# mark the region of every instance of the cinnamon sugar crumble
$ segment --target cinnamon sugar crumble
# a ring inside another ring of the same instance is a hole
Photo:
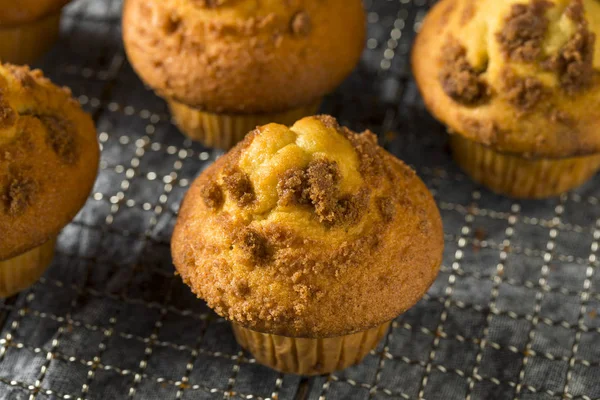
[[[18,116],[6,100],[5,102],[4,95],[0,89],[0,129],[5,129],[10,127],[14,125]]]
[[[233,197],[241,208],[250,205],[256,198],[253,185],[248,175],[236,168],[229,168],[223,176],[223,183],[226,189]]]
[[[246,280],[239,280],[235,282],[234,287],[234,292],[237,296],[242,298],[246,297],[251,293],[251,289]]]
[[[193,2],[197,5],[201,7],[210,8],[215,8],[224,4],[230,0],[193,0]]]
[[[17,176],[11,180],[2,197],[5,204],[5,209],[8,214],[13,217],[21,215],[31,204],[38,190],[38,184],[33,179],[21,176]]]
[[[370,193],[367,188],[354,195],[340,195],[339,190],[339,184],[341,179],[339,168],[335,162],[327,160],[316,160],[311,162],[305,170],[297,168],[288,170],[280,178],[278,185],[279,204],[284,205],[311,205],[319,221],[327,226],[357,223],[362,216],[363,210],[367,207]]]
[[[477,10],[476,3],[479,0],[469,0],[465,6],[464,7],[462,12],[460,21],[462,25],[464,25],[468,23],[474,16]]]
[[[261,264],[269,259],[269,255],[268,242],[266,238],[262,235],[251,228],[246,228],[240,235],[239,241],[241,248],[245,250],[251,257],[253,262],[257,264]]]
[[[36,86],[36,82],[29,70],[23,67],[7,66],[9,70],[15,78],[20,83],[23,88],[30,89]],[[31,71],[39,71],[35,74],[39,76],[38,74],[42,72],[38,70]]]
[[[307,173],[309,189],[308,190],[310,198],[315,208],[315,211],[320,221],[332,223],[336,220],[337,186],[341,178],[337,164],[327,160],[317,160],[312,162],[307,169]]]
[[[466,48],[454,40],[450,40],[442,50],[441,61],[441,70],[439,78],[442,88],[447,95],[457,102],[466,105],[476,105],[481,103],[489,98],[489,89],[487,83],[480,77],[481,73],[476,71],[469,63],[466,56]]]
[[[542,49],[542,43],[548,27],[549,21],[545,14],[548,9],[554,5],[550,2],[545,0],[535,0],[528,4],[514,4],[509,15],[506,19],[504,28],[496,35],[498,41],[506,57],[515,61],[529,62],[533,62],[540,56]]]
[[[503,78],[505,89],[505,95],[508,101],[521,112],[528,112],[535,108],[547,93],[547,90],[541,81],[533,77],[519,77],[509,70],[505,70],[503,73]]]
[[[223,193],[220,186],[214,181],[210,181],[207,185],[203,186],[200,193],[202,198],[204,202],[207,207],[213,209],[217,209],[221,207],[224,201]]]
[[[575,33],[564,46],[558,52],[543,64],[547,69],[555,71],[558,74],[561,86],[568,94],[574,94],[588,87],[592,82],[594,74],[593,66],[594,52],[594,48],[596,37],[594,33],[589,31],[588,23],[585,18],[585,11],[581,0],[574,0],[567,8],[565,12],[568,17],[577,24],[577,29]]]
[[[574,123],[574,118],[568,113],[564,111],[554,109],[550,112],[549,116],[550,120],[555,123],[558,123],[566,125],[573,125]]]
[[[376,177],[380,175],[382,170],[382,159],[379,150],[377,135],[368,130],[359,134],[352,131],[347,128],[343,128],[343,133],[353,146],[359,157],[360,164],[359,169],[360,172],[363,176]]]
[[[317,115],[313,117],[318,120],[322,123],[322,124],[328,128],[331,128],[336,130],[337,131],[341,131],[342,128],[340,126],[337,120],[337,119],[332,116],[324,114],[320,115]]]
[[[306,173],[302,168],[292,168],[284,173],[279,180],[277,188],[279,200],[279,203],[284,206],[295,205],[303,205],[310,204],[310,197],[308,191],[308,185]]]
[[[67,164],[72,164],[76,162],[78,157],[74,132],[74,128],[71,122],[67,120],[53,116],[37,116],[46,127],[48,131],[47,139],[52,148],[59,157]]]
[[[380,215],[385,222],[391,222],[395,216],[396,212],[395,206],[393,200],[387,197],[381,197],[377,199],[377,205]]]

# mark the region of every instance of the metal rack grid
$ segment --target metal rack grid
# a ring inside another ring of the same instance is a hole
[[[28,291],[0,303],[0,394],[3,399],[204,399],[223,398],[262,399],[600,399],[600,278],[599,267],[600,217],[600,178],[572,193],[549,201],[514,201],[495,195],[474,184],[455,167],[446,148],[444,129],[426,113],[410,76],[408,54],[414,33],[433,0],[366,0],[370,34],[361,65],[338,92],[328,98],[322,109],[354,129],[372,128],[389,150],[413,165],[435,194],[443,216],[447,242],[441,275],[425,298],[415,307],[395,321],[384,341],[358,366],[331,375],[308,379],[280,374],[259,365],[236,344],[227,322],[215,315],[174,276],[169,253],[169,239],[181,199],[195,175],[221,154],[186,140],[171,123],[164,103],[143,86],[127,63],[120,40],[120,0],[77,0],[65,10],[61,41],[41,66],[54,81],[70,86],[96,122],[103,151],[100,176],[86,207],[61,235],[55,261],[45,276]]]

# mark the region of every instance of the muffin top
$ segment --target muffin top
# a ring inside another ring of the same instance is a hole
[[[430,12],[423,23],[413,50],[413,70],[428,108],[453,131],[470,139],[506,152],[518,153],[524,156],[557,158],[600,153],[600,87],[599,82],[600,54],[596,37],[600,29],[600,3],[596,0],[441,0]]]
[[[40,245],[59,232],[76,214],[84,204],[91,189],[97,173],[99,152],[94,125],[89,115],[82,111],[77,101],[73,99],[69,90],[55,86],[38,70],[4,64],[0,68],[0,260],[8,259]]]
[[[339,126],[334,118],[327,116],[303,118],[290,128],[277,124],[265,125],[250,133],[246,139],[202,173],[192,186],[183,203],[172,241],[172,251],[176,267],[185,282],[220,315],[252,330],[296,337],[327,337],[343,335],[370,328],[394,318],[415,304],[424,294],[437,275],[443,251],[442,223],[434,200],[423,183],[410,168],[378,146],[376,136],[369,131],[359,134]]]
[[[71,0],[0,0],[0,25],[10,25],[31,22],[57,11]]]
[[[124,7],[123,28],[124,41],[128,56],[137,73],[161,96],[173,99],[192,107],[213,112],[244,113],[275,112],[306,105],[317,100],[337,86],[351,71],[359,60],[365,40],[365,16],[360,0],[152,0],[127,0]]]

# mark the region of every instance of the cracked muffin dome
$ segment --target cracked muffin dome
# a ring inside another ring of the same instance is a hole
[[[527,157],[558,158],[588,155],[600,152],[600,118],[596,112],[600,106],[600,54],[598,47],[597,34],[600,30],[600,2],[592,0],[442,0],[432,9],[425,19],[413,50],[413,71],[427,106],[434,115],[456,133],[478,143],[503,152],[514,153]]]
[[[443,238],[441,219],[433,198],[423,183],[410,168],[378,146],[376,136],[369,131],[359,134],[339,126],[334,117],[320,116],[305,118],[288,127],[274,123],[257,128],[230,152],[215,162],[194,182],[183,203],[172,241],[172,251],[175,264],[184,281],[219,314],[237,324],[255,331],[284,336],[314,338],[340,336],[366,330],[391,320],[415,304],[424,294],[437,275],[442,256]]]
[[[361,0],[285,0],[127,0],[124,6],[123,33],[127,53],[133,67],[143,80],[161,96],[194,108],[215,112],[242,113],[274,113],[314,103],[337,86],[352,70],[360,58],[365,38],[365,17]]]
[[[8,25],[24,23],[34,21],[47,15],[58,11],[71,0],[0,0],[0,25]]]
[[[0,67],[0,260],[6,260],[41,245],[56,235],[76,214],[84,204],[95,180],[99,157],[99,148],[92,119],[81,108],[68,89],[55,86],[39,71],[5,64]]]

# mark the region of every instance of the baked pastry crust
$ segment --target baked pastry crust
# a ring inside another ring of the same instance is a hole
[[[562,158],[600,153],[600,117],[597,111],[600,107],[600,54],[597,37],[600,27],[600,3],[593,0],[442,0],[434,6],[424,21],[414,46],[412,60],[414,74],[428,109],[453,132],[502,152],[515,153],[525,157]]]
[[[253,0],[127,0],[124,6],[123,35],[128,57],[139,76],[161,96],[174,99],[191,107],[212,112],[245,113],[276,112],[312,103],[334,89],[354,68],[362,53],[366,32],[365,14],[360,0],[265,0],[258,2]]]
[[[59,10],[71,0],[0,0],[0,26],[5,25],[13,25],[30,22],[34,21]]]
[[[191,187],[182,205],[172,241],[172,252],[175,264],[184,281],[220,315],[252,330],[286,336],[315,338],[345,335],[375,327],[396,317],[420,300],[437,275],[442,258],[443,232],[439,212],[431,195],[423,183],[410,168],[378,146],[376,136],[369,132],[357,134],[339,126],[332,116],[303,118],[290,128],[276,124],[265,125],[250,133],[246,139],[204,171]]]
[[[98,168],[99,150],[94,124],[90,116],[81,109],[78,102],[73,98],[69,89],[57,87],[44,77],[41,71],[6,64],[0,66],[0,260],[8,259],[40,245],[56,234],[71,221],[84,204],[95,180]]]

